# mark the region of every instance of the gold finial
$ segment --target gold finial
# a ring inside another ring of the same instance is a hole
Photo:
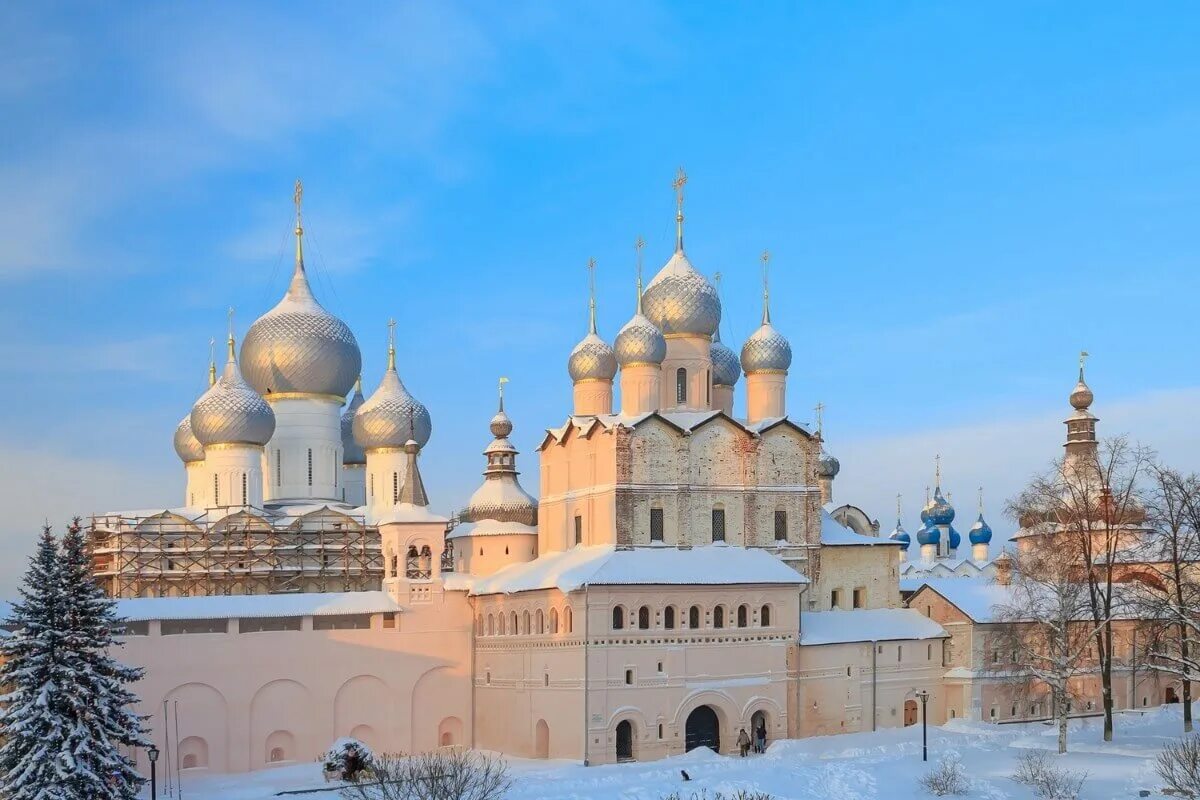
[[[676,177],[672,183],[672,186],[676,193],[677,209],[676,219],[677,225],[677,234],[676,251],[682,253],[683,251],[683,226],[684,216],[683,212],[684,198],[684,188],[688,179],[683,167],[679,166]]]
[[[637,281],[636,285],[637,293],[636,314],[642,314],[643,309],[642,305],[643,283],[643,269],[642,252],[645,245],[644,239],[639,235],[634,244],[637,256]]]
[[[228,351],[228,361],[231,362],[235,361],[234,317],[235,311],[231,305],[227,310],[228,322],[228,335],[227,339]]]
[[[297,268],[303,268],[303,254],[302,239],[303,235],[302,216],[302,206],[303,188],[301,180],[297,179],[295,183],[294,194],[294,203],[296,211],[296,222],[294,231],[296,239],[296,262]]]
[[[509,378],[501,376],[498,381],[499,407],[499,411],[503,412],[504,408],[504,385],[509,382]]]
[[[770,324],[769,307],[769,270],[770,254],[768,250],[764,250],[760,257],[762,264],[763,306],[763,311],[762,324]]]
[[[940,489],[940,462],[941,458],[940,453],[935,456],[935,487]]]
[[[897,493],[896,498],[896,505],[897,517],[898,527],[902,515],[901,508],[902,495],[899,493]]]
[[[1084,377],[1085,363],[1090,354],[1086,350],[1080,351],[1079,362],[1079,381],[1084,383]]]
[[[214,385],[216,381],[215,352],[215,337],[210,337],[210,360],[208,372],[208,379],[210,387]]]
[[[589,273],[589,331],[592,335],[597,333],[596,319],[595,286],[595,262],[594,258],[589,258],[587,266]]]
[[[978,489],[978,508],[980,516],[982,517],[984,509],[983,498],[983,488],[981,485]]]
[[[394,318],[390,318],[388,322],[388,364],[387,369],[394,372],[396,368],[395,359],[395,338],[394,333],[396,325]]]
[[[818,438],[823,440],[823,412],[825,407],[823,403],[819,402],[814,408],[816,419]]]

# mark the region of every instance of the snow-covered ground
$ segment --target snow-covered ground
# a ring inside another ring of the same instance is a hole
[[[921,761],[921,730],[919,725],[904,729],[775,742],[765,755],[742,758],[715,755],[708,749],[661,761],[584,768],[575,762],[508,759],[515,781],[507,800],[656,800],[677,790],[687,799],[692,792],[745,789],[768,792],[779,800],[856,800],[861,797],[906,800],[926,797],[917,780],[928,769]],[[1142,714],[1119,714],[1114,743],[1103,743],[1100,718],[1073,722],[1070,731],[1070,752],[1056,764],[1088,773],[1082,796],[1091,800],[1137,798],[1139,789],[1158,789],[1152,760],[1164,742],[1182,734],[1181,706],[1172,706]],[[1025,748],[1055,749],[1056,733],[1052,726],[1036,724],[1000,726],[959,721],[930,731],[930,762],[957,753],[974,781],[968,798],[1034,798],[1031,790],[1010,780],[1016,756]],[[281,791],[325,787],[317,764],[304,764],[234,776],[185,775],[182,796],[188,800],[267,800]],[[337,791],[298,795],[296,800],[337,800]],[[693,780],[684,782],[679,771],[686,770]]]

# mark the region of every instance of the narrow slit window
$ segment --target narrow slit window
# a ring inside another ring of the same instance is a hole
[[[313,486],[313,461],[312,450],[310,447],[307,451],[307,481],[309,486]]]
[[[774,512],[774,537],[776,541],[787,541],[787,511],[781,509]]]
[[[583,531],[582,516],[577,514],[574,518],[574,536],[576,545],[582,544],[583,536]]]
[[[241,477],[242,489],[242,505],[248,505],[248,479],[247,474],[243,473]]]
[[[664,540],[664,517],[662,508],[650,508],[650,540],[653,542],[660,542]]]
[[[712,521],[712,542],[722,542],[726,540],[725,511],[723,508],[714,508],[711,515]]]
[[[685,368],[681,367],[677,370],[676,377],[677,404],[682,405],[686,404],[687,400],[687,374]]]

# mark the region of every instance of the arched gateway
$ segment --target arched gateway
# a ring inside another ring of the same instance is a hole
[[[720,729],[718,717],[713,708],[707,705],[700,705],[687,716],[685,731],[685,750],[690,751],[698,747],[708,747],[719,753],[720,749]]]

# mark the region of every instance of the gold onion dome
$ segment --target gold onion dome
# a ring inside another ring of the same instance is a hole
[[[365,403],[361,388],[361,377],[355,381],[354,393],[340,419],[340,429],[343,448],[343,464],[366,464],[365,454],[362,448],[355,439],[353,433],[353,423],[356,412]]]
[[[394,344],[389,344],[388,366],[378,388],[359,408],[353,418],[353,439],[365,450],[384,448],[403,448],[410,440],[415,441],[420,448],[424,448],[430,438],[432,429],[430,414],[425,406],[412,396],[401,381],[396,369]]]
[[[325,310],[313,295],[305,270],[302,241],[303,233],[299,211],[301,188],[297,181],[296,198],[297,207],[295,268],[288,290],[281,301],[251,326],[242,344],[241,359],[247,380],[260,394],[289,393],[321,394],[343,397],[349,392],[361,370],[361,354],[355,337],[345,323]]]
[[[228,340],[228,358],[221,376],[194,404],[190,417],[190,427],[195,438],[205,447],[218,444],[235,444],[266,445],[275,431],[275,415],[270,407],[242,376],[236,359],[234,338],[231,334]]]

